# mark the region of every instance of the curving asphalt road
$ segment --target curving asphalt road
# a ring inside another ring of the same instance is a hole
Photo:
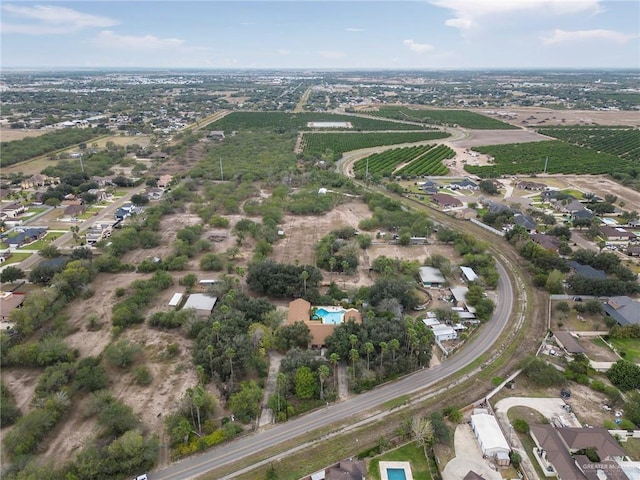
[[[489,350],[507,325],[514,304],[514,292],[507,271],[501,263],[497,263],[499,275],[497,307],[491,320],[484,326],[480,334],[468,343],[465,348],[432,369],[422,370],[403,378],[324,409],[318,410],[298,418],[255,433],[232,442],[214,448],[200,455],[182,460],[162,470],[149,474],[149,480],[186,480],[206,473],[211,470],[224,466],[312,431],[346,419],[357,418],[363,413],[395,398],[422,390],[466,367],[482,354]]]

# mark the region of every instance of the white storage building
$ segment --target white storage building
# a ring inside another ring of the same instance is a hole
[[[196,293],[189,296],[182,309],[194,308],[197,314],[206,316],[210,315],[214,307],[218,297],[212,297],[208,295],[204,294]]]
[[[508,465],[509,461],[510,447],[501,430],[495,417],[487,413],[476,413],[471,416],[471,425],[475,435],[479,443],[482,453],[487,457],[495,458],[498,465]]]

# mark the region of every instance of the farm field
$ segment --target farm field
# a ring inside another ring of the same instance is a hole
[[[577,110],[556,109],[541,107],[506,107],[498,110],[476,109],[470,110],[485,115],[499,118],[508,118],[510,123],[528,127],[570,125],[611,125],[640,126],[640,120],[637,111],[631,111]]]
[[[397,107],[380,107],[376,112],[370,112],[370,114],[379,117],[433,124],[444,125],[457,125],[463,128],[476,129],[485,129],[502,130],[517,129],[518,127],[509,124],[484,115],[466,110],[446,110],[424,109],[414,109],[407,107]]]
[[[337,160],[343,152],[379,146],[419,142],[446,138],[450,136],[448,133],[437,131],[430,131],[428,132],[387,132],[373,133],[369,132],[361,133],[304,133],[302,141],[303,146],[302,150],[305,157],[319,157],[326,154],[329,150]]]
[[[386,130],[424,130],[424,126],[410,123],[397,122],[360,116],[356,116],[327,113],[298,113],[294,114],[279,112],[234,112],[209,125],[209,130],[223,130],[227,132],[238,130],[246,130],[267,128],[285,131],[290,130],[313,130],[306,123],[313,122],[350,122],[353,130],[371,130],[375,131]]]
[[[544,173],[546,159],[548,158],[546,173],[553,174],[600,174],[624,171],[633,167],[632,162],[607,153],[600,153],[588,148],[574,146],[558,140],[550,140],[552,141],[521,144],[511,144],[476,147],[473,149],[483,154],[492,156],[495,160],[495,165],[477,166],[468,165],[465,169],[470,173],[483,177],[498,177],[502,175],[531,174],[539,174]]]
[[[576,145],[590,148],[598,152],[610,153],[626,160],[636,161],[640,161],[640,130],[636,129],[621,127],[614,128],[610,127],[588,126],[572,127],[539,128],[537,132]]]

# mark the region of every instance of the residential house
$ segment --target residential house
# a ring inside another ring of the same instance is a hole
[[[21,214],[25,212],[26,210],[25,206],[17,202],[15,202],[8,204],[3,204],[0,208],[0,215],[3,219],[10,218],[17,218]]]
[[[438,189],[442,187],[437,183],[431,180],[427,180],[426,182],[422,183],[419,187],[419,189],[423,191],[428,195],[433,195],[437,194],[438,190]]]
[[[601,226],[600,229],[601,234],[606,237],[607,240],[611,241],[622,240],[632,241],[636,240],[636,235],[632,232],[620,227],[605,226]]]
[[[174,177],[171,175],[163,175],[161,176],[160,176],[157,182],[157,187],[163,188],[167,188]]]
[[[91,177],[91,180],[96,182],[100,187],[109,186],[114,186],[113,181],[116,177],[116,175],[111,175],[109,176],[95,176]]]
[[[578,210],[573,212],[572,211],[570,216],[572,221],[573,220],[591,220],[595,215],[592,211],[587,208],[582,209],[584,210]]]
[[[155,152],[150,155],[150,158],[156,160],[160,159],[163,160],[169,157],[169,156],[167,153],[163,152]]]
[[[164,188],[155,187],[151,187],[153,188],[148,188],[145,193],[148,198],[153,201],[158,200],[160,200],[164,192]]]
[[[112,232],[112,224],[95,224],[87,230],[85,238],[87,243],[92,244],[100,241],[111,236]]]
[[[467,178],[464,179],[459,181],[452,182],[449,187],[453,190],[478,190],[480,186],[476,183]]]
[[[525,228],[528,233],[537,229],[537,223],[531,216],[519,213],[514,215],[514,224],[519,225]]]
[[[23,179],[20,186],[24,189],[36,188],[45,186],[57,183],[59,183],[59,178],[40,174],[35,174],[28,178]]]
[[[364,461],[360,460],[349,460],[340,462],[337,467],[331,467],[325,471],[325,480],[365,480],[366,472],[366,466]]]
[[[96,201],[99,202],[106,200],[108,196],[105,190],[103,189],[88,189],[87,194],[93,195],[96,197]]]
[[[545,234],[534,233],[530,235],[531,240],[540,245],[546,249],[555,253],[558,253],[560,245],[560,239],[554,236]]]
[[[568,354],[584,353],[585,351],[575,338],[570,332],[566,331],[557,331],[553,333],[559,347],[564,349]]]
[[[487,203],[486,201],[486,206],[489,212],[495,214],[500,214],[504,212],[510,212],[512,211],[511,207],[508,206],[503,204],[492,201],[488,201]]]
[[[74,218],[85,213],[87,208],[86,205],[82,204],[76,204],[67,206],[64,211],[64,215],[68,217]]]
[[[615,297],[610,297],[604,305],[604,310],[606,315],[612,317],[618,324],[623,326],[630,325],[640,325],[640,304],[627,296],[613,296]]]
[[[626,250],[626,254],[630,256],[640,256],[640,246],[628,246]]]
[[[629,479],[618,462],[623,460],[627,455],[606,428],[583,428],[569,427],[557,428],[548,424],[535,424],[530,426],[530,434],[536,445],[534,454],[543,471],[548,472],[550,476],[554,476],[561,480],[616,480]],[[594,448],[600,461],[596,463],[591,461],[584,455],[576,455],[576,453],[587,448]]]
[[[36,206],[40,206],[44,204],[44,192],[38,191],[33,194],[32,205]]]
[[[431,196],[431,200],[438,205],[444,208],[460,207],[463,205],[461,201],[451,195],[439,193]]]
[[[579,263],[575,261],[568,261],[569,265],[575,273],[575,274],[586,278],[593,279],[607,279],[606,271],[596,269],[588,265],[584,265]]]
[[[444,324],[439,323],[431,326],[430,327],[434,333],[434,337],[437,342],[440,342],[454,340],[458,338],[457,332],[454,327]]]
[[[445,279],[444,277],[438,268],[427,266],[419,268],[419,274],[422,286],[432,288],[439,288],[445,284]]]
[[[555,206],[556,210],[563,213],[574,214],[579,211],[587,209],[582,203],[575,199],[565,201],[563,200],[559,202],[556,202]]]
[[[335,326],[350,320],[356,323],[362,323],[361,313],[356,309],[344,309],[340,307],[316,307],[315,312],[323,310],[331,315],[331,317],[324,317],[316,313],[312,314],[312,308],[311,303],[301,298],[290,302],[286,323],[287,325],[291,325],[297,322],[304,322],[309,329],[312,337],[310,345],[311,348],[321,348],[325,346],[326,338],[333,333]]]
[[[540,183],[530,181],[526,181],[522,180],[524,181],[520,181],[516,184],[516,188],[524,190],[537,191],[541,190],[545,190],[547,187],[547,185]]]
[[[27,295],[19,293],[0,292],[0,320],[5,321],[9,320],[10,315],[12,311],[16,309],[21,307]]]
[[[17,230],[18,234],[11,237],[7,237],[2,240],[8,244],[11,249],[16,249],[21,247],[26,244],[31,243],[43,237],[47,233],[47,228],[43,227],[36,227],[32,228],[25,228]]]

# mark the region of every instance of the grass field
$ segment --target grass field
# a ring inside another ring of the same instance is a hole
[[[635,338],[619,339],[613,338],[608,339],[611,343],[626,360],[636,363],[640,362],[640,341]]]
[[[422,448],[413,442],[394,450],[387,452],[369,461],[367,466],[368,474],[368,478],[380,480],[379,461],[410,461],[411,467],[414,480],[431,480],[432,478],[429,469],[428,462]]]
[[[39,250],[41,249],[64,234],[64,232],[48,232],[45,236],[35,242],[24,246],[23,249],[34,250]]]
[[[4,263],[3,261],[3,265],[9,265],[19,263],[21,262],[32,255],[32,253],[13,253],[10,258],[8,258]]]

